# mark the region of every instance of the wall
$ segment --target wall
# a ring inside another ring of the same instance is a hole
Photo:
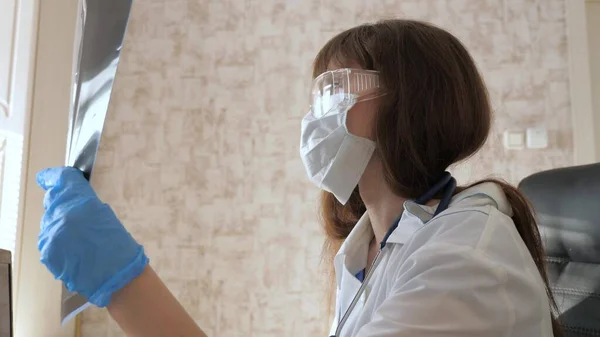
[[[318,264],[322,236],[315,216],[317,191],[306,182],[298,154],[300,120],[306,111],[311,59],[328,38],[345,28],[387,16],[417,18],[431,21],[451,30],[466,43],[480,65],[489,86],[496,111],[495,131],[483,152],[456,171],[462,181],[495,174],[514,182],[535,171],[572,163],[572,135],[568,83],[564,0],[430,0],[344,1],[238,1],[149,0],[136,1],[93,182],[103,198],[112,205],[137,238],[145,244],[155,267],[181,301],[210,336],[324,336],[322,278]],[[550,146],[547,150],[509,152],[503,149],[501,131],[510,128],[522,129],[542,123],[550,130]],[[84,314],[82,330],[85,337],[122,335],[102,310],[92,310]]]

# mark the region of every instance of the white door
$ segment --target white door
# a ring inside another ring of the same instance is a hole
[[[573,118],[573,125],[575,164],[586,164],[600,162],[600,0],[564,0],[567,17],[571,102]]]
[[[586,10],[587,32],[590,66],[591,87],[592,97],[592,106],[594,117],[594,121],[596,161],[600,161],[600,0],[586,0]]]
[[[73,325],[60,327],[61,286],[40,263],[37,248],[37,238],[42,210],[43,193],[35,184],[35,173],[46,166],[61,165],[64,161],[71,87],[73,49],[76,24],[78,0],[0,0],[0,248],[13,251],[13,295],[15,337],[72,337],[74,333]]]

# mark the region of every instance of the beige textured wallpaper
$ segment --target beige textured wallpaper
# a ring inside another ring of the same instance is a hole
[[[331,35],[357,24],[391,16],[424,19],[443,26],[458,35],[472,51],[486,78],[497,112],[494,133],[483,152],[456,171],[461,181],[494,174],[515,182],[535,171],[571,164],[572,150],[564,7],[563,0],[353,0],[342,1],[290,0],[136,0],[93,181],[103,199],[111,203],[131,231],[145,245],[152,262],[171,289],[210,336],[324,336],[323,277],[318,266],[322,237],[316,218],[317,190],[307,183],[298,154],[300,121],[307,109],[307,93],[312,58]],[[550,147],[544,150],[506,151],[502,145],[502,130],[521,129],[542,124],[549,129]],[[102,310],[92,310],[84,313],[82,331],[85,337],[123,336]]]

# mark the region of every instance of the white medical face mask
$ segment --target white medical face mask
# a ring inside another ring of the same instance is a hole
[[[356,99],[351,99],[351,102],[338,104],[334,109],[322,117],[317,119],[310,110],[302,121],[300,152],[303,163],[309,178],[313,184],[322,189],[332,193],[340,203],[346,204],[362,175],[375,149],[375,143],[371,140],[353,135],[347,130],[346,123],[347,113],[355,103]]]

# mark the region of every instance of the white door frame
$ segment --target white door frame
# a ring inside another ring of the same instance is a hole
[[[582,165],[592,163],[597,161],[596,154],[596,137],[595,132],[600,132],[600,130],[595,130],[591,83],[587,25],[586,12],[586,0],[565,0],[569,61],[569,71],[571,104],[573,131],[574,155],[574,165]]]
[[[78,0],[21,0],[19,20],[19,49],[23,57],[19,57],[26,72],[29,83],[25,94],[30,97],[27,101],[24,140],[24,159],[22,175],[21,204],[14,273],[15,285],[14,307],[15,317],[15,337],[71,337],[74,333],[73,323],[60,327],[61,286],[40,262],[37,247],[37,238],[39,231],[39,224],[43,211],[42,207],[43,193],[37,186],[35,176],[38,171],[46,167],[64,165],[71,91],[73,56],[73,47],[75,36]]]

